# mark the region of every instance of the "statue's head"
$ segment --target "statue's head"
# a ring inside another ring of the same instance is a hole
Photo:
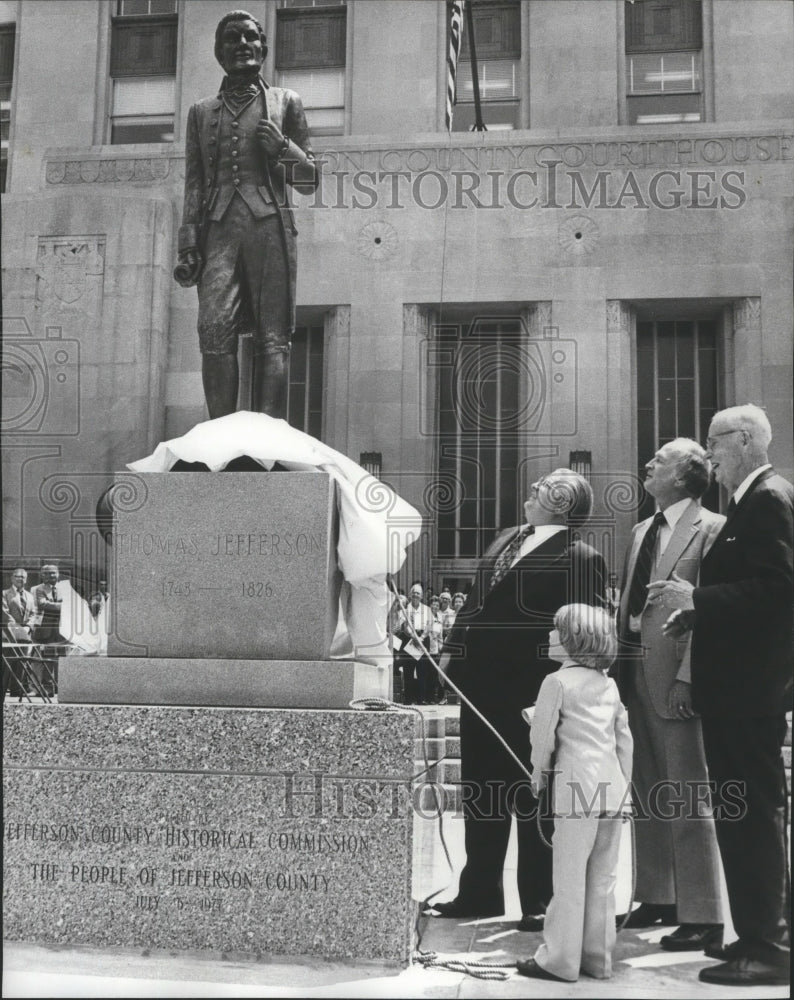
[[[225,15],[218,24],[215,35],[214,55],[228,75],[242,75],[259,72],[267,54],[266,36],[260,22],[249,13],[243,10],[234,10]]]

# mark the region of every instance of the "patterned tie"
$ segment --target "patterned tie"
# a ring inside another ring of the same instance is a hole
[[[23,615],[26,611],[27,607],[25,594],[24,590],[20,590],[20,602]]]
[[[511,567],[525,539],[534,533],[535,529],[530,525],[526,525],[521,528],[513,539],[503,548],[496,561],[490,583],[489,589],[492,590],[502,579],[507,572]]]
[[[644,537],[639,550],[634,573],[629,594],[628,607],[629,616],[637,616],[643,611],[647,597],[647,588],[649,584],[654,552],[659,529],[666,521],[663,513],[659,511],[655,515],[652,523]]]

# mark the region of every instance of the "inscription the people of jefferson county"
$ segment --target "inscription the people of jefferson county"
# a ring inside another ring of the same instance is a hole
[[[118,532],[113,538],[119,554],[151,556],[267,556],[287,560],[308,557],[324,551],[324,546],[314,534],[301,532],[230,532],[213,535],[203,539],[196,534],[184,535],[171,535],[148,532]]]
[[[79,857],[66,859],[28,862],[22,866],[32,882],[78,886],[126,887],[150,890],[135,896],[133,908],[151,911],[158,910],[164,898],[153,891],[180,888],[215,891],[222,890],[254,890],[256,880],[265,891],[327,893],[336,879],[322,872],[234,868],[176,867],[173,862],[194,860],[192,853],[197,850],[252,850],[256,848],[277,853],[319,854],[323,853],[370,854],[369,837],[355,834],[230,830],[220,828],[168,826],[155,828],[129,825],[20,822],[4,822],[5,841],[33,842],[49,845],[79,845],[157,847],[174,850],[170,863],[163,867],[99,863]],[[195,902],[206,912],[222,912],[217,896],[202,896]],[[180,910],[190,904],[190,898],[176,897],[172,901]]]

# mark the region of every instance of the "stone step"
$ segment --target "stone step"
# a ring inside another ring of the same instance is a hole
[[[437,737],[433,737],[425,739],[425,752],[429,761],[437,761],[446,755],[446,745],[447,741],[443,738]],[[421,739],[416,739],[415,744],[415,759],[419,761],[423,760],[423,748]]]
[[[459,715],[450,715],[446,717],[446,723],[445,734],[448,736],[460,736],[460,720]]]
[[[447,758],[454,759],[460,759],[460,736],[451,736],[447,735],[445,742],[445,751]]]
[[[782,746],[782,754],[785,767],[789,770],[791,769],[792,749],[791,744]],[[448,752],[448,746],[449,740],[446,741],[447,747],[447,754]]]
[[[424,782],[418,789],[414,802],[414,807],[423,817],[429,818],[436,812],[436,800],[433,793],[440,795],[442,807],[445,813],[453,812],[460,815],[462,798],[460,785],[441,783],[433,785]]]
[[[425,738],[432,739],[442,739],[445,735],[445,718],[441,715],[436,716],[423,713],[424,721],[424,732]],[[417,739],[420,739],[420,729],[417,727]]]
[[[790,711],[787,715],[787,731],[786,736],[784,740],[784,744],[790,747],[792,744],[792,714]]]
[[[446,758],[443,764],[443,779],[446,783],[459,784],[461,780],[461,763],[459,759],[454,759]]]

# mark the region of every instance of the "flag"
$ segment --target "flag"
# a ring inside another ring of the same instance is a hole
[[[451,132],[452,124],[453,109],[456,99],[456,83],[457,65],[462,43],[464,0],[454,0],[451,4],[451,19],[449,39],[449,49],[447,63],[446,128]]]

